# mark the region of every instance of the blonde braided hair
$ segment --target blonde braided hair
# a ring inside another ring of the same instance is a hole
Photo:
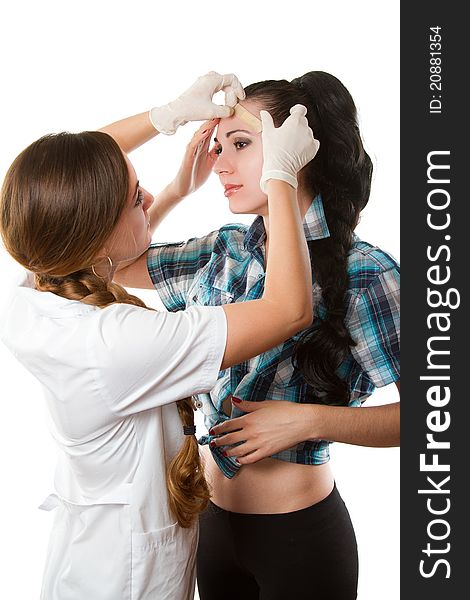
[[[118,303],[131,304],[151,311],[139,297],[129,294],[122,286],[98,276],[90,266],[113,232],[128,198],[129,190],[128,167],[120,148],[110,136],[101,132],[83,132],[79,134],[65,133],[45,136],[32,144],[21,153],[10,167],[3,183],[0,202],[0,231],[5,247],[15,260],[34,273],[36,289],[102,308]],[[185,435],[183,444],[167,469],[167,482],[170,508],[181,527],[190,527],[208,503],[210,494],[205,478],[197,441],[194,435]],[[190,397],[176,402],[183,427],[194,427],[194,403]]]

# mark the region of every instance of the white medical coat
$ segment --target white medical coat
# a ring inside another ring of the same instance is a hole
[[[176,313],[156,312],[125,304],[117,304],[101,309],[32,289],[25,283],[16,290],[4,316],[0,336],[25,367],[37,377],[44,387],[52,434],[57,444],[58,458],[54,491],[40,507],[46,510],[55,509],[55,519],[48,550],[41,598],[45,600],[185,600],[193,598],[195,579],[195,554],[197,543],[197,526],[187,529],[179,527],[169,510],[166,486],[166,467],[184,439],[175,401],[193,394],[208,392],[216,382],[226,342],[226,321],[222,307],[195,307]]]

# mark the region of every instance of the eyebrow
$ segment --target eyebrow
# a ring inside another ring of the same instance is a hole
[[[254,135],[254,133],[250,131],[241,129],[236,129],[238,130],[233,130],[226,133],[224,137],[228,138],[233,134],[239,132],[245,133],[250,135]],[[214,138],[214,142],[220,143],[218,142],[220,141],[216,138]]]

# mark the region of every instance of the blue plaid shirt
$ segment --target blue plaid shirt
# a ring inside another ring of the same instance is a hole
[[[148,271],[161,300],[169,311],[182,310],[192,305],[217,305],[260,298],[264,288],[264,243],[266,234],[262,217],[257,217],[250,227],[240,224],[230,224],[201,238],[194,238],[178,244],[153,244],[148,251]],[[350,384],[350,406],[359,406],[378,387],[397,381],[399,377],[399,265],[390,255],[355,236],[348,263],[349,283],[345,323],[356,344],[338,370],[338,374]],[[232,395],[249,401],[278,400],[307,403],[314,399],[313,391],[292,363],[292,351],[298,334],[282,344],[250,360],[220,372],[217,383],[211,393],[199,396],[207,428],[241,414],[234,406],[230,417],[223,412],[222,403]],[[329,442],[325,440],[304,442],[274,455],[276,459],[305,464],[320,464],[329,460]],[[321,239],[329,236],[321,197],[317,196],[306,213],[303,225],[307,240]],[[223,446],[212,449],[214,459],[227,477],[232,477],[240,467],[233,458],[222,456]],[[318,284],[313,281],[313,295],[316,317],[322,318],[325,313]],[[206,445],[212,437],[207,434],[198,441]]]

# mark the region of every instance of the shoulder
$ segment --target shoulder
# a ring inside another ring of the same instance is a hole
[[[348,256],[348,272],[350,283],[350,289],[358,291],[367,288],[384,277],[392,278],[397,282],[399,282],[400,267],[393,255],[368,242],[361,240],[356,236],[354,240]]]
[[[218,230],[221,235],[238,237],[242,236],[243,237],[245,236],[249,228],[247,225],[240,223],[231,223],[223,226]]]
[[[237,258],[243,255],[245,248],[245,237],[248,231],[248,226],[240,223],[233,223],[222,226],[218,231],[218,234],[214,241],[214,251],[217,253],[222,253],[227,254],[234,258]]]

